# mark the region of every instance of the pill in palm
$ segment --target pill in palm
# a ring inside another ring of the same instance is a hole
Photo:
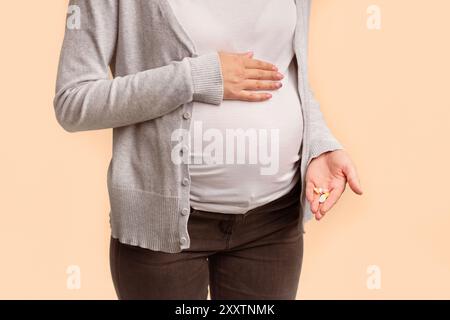
[[[319,198],[319,203],[322,203],[328,198],[329,194],[330,193],[323,193]]]

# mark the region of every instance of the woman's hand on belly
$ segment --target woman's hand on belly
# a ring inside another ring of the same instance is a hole
[[[253,58],[253,52],[241,53],[219,52],[224,83],[224,100],[237,100],[253,102],[265,101],[272,97],[271,93],[261,92],[251,92],[257,90],[277,90],[283,85],[278,80],[285,78],[282,74],[278,72],[278,68],[271,63]]]
[[[338,200],[344,191],[347,181],[352,191],[359,195],[363,193],[355,167],[347,153],[343,150],[336,150],[323,153],[311,161],[307,169],[306,178],[306,197],[310,204],[311,211],[315,216],[316,220],[320,220],[334,205]],[[329,195],[323,203],[318,202],[320,195],[314,192],[314,188],[319,188],[328,189]]]

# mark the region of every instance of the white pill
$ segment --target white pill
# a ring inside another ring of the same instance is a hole
[[[319,198],[319,203],[323,203],[328,197],[328,195],[329,194],[326,193],[322,194]]]

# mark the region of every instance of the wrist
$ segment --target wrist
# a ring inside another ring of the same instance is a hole
[[[191,68],[191,72],[193,83],[193,100],[211,104],[220,105],[223,100],[224,90],[224,86],[220,60],[219,56],[217,52],[212,52],[206,54],[195,57],[196,58],[189,57],[189,60]]]

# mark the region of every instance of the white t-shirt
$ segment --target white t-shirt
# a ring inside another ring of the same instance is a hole
[[[194,101],[192,119],[190,130],[190,146],[191,206],[195,209],[214,212],[231,213],[244,213],[256,207],[263,205],[288,193],[299,179],[299,152],[302,140],[303,122],[297,86],[297,71],[294,62],[293,39],[296,22],[296,9],[294,0],[168,0],[178,21],[193,42],[199,54],[215,51],[242,52],[250,50],[254,51],[254,58],[268,61],[276,65],[285,77],[280,81],[284,84],[280,89],[273,91],[262,91],[272,93],[272,98],[262,102],[250,102],[225,99],[219,107]]]

